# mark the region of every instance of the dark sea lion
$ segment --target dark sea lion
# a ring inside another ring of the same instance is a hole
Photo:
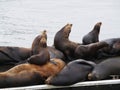
[[[56,63],[56,65],[50,62],[47,63],[41,66],[40,65],[30,64],[29,63],[23,64],[18,65],[12,68],[5,72],[1,72],[0,75],[0,88],[15,87],[21,86],[36,85],[44,84],[44,80],[45,80],[50,76],[52,76],[58,73],[65,65],[64,61],[63,61],[60,59],[53,59],[52,61]]]
[[[27,59],[27,58],[31,56],[31,49],[30,48],[18,47],[4,46],[0,46],[0,64],[4,65],[5,63],[5,65],[8,64],[15,64],[19,62]]]
[[[62,29],[57,32],[54,38],[54,44],[55,48],[63,52],[65,56],[66,57],[67,57],[66,61],[64,62],[69,62],[69,61],[74,59],[74,52],[76,48],[79,44],[71,41],[69,39],[69,35],[71,31],[72,25],[73,24],[68,24],[66,25],[62,28]]]
[[[88,79],[91,80],[99,80],[106,79],[110,77],[110,75],[120,75],[120,57],[113,57],[115,58],[111,58],[107,59],[96,65],[92,72],[88,75]]]
[[[107,43],[108,45],[108,46],[103,48],[99,50],[98,51],[98,57],[97,55],[98,59],[103,59],[111,57],[120,56],[120,38],[112,38],[110,39],[102,40],[102,41]]]
[[[77,60],[79,58],[89,60],[95,59],[98,51],[100,49],[108,46],[109,45],[105,42],[98,42],[94,43],[86,45],[79,45],[76,49],[74,54]]]
[[[35,38],[35,39],[32,45],[32,49],[33,53],[32,51],[33,55],[29,58],[28,57],[27,62],[32,64],[41,65],[45,64],[50,61],[50,56],[49,52],[47,48],[47,36],[46,31],[43,31],[43,33]]]
[[[84,45],[92,43],[99,42],[99,38],[100,28],[102,24],[102,22],[99,22],[96,24],[95,25],[92,31],[91,31],[83,37],[82,41]]]
[[[68,63],[59,73],[54,76],[49,77],[46,81],[46,84],[59,86],[63,86],[70,85],[74,84],[78,82],[87,80],[87,76],[89,72],[90,73],[96,64],[94,62],[82,60],[83,59],[77,59],[79,60],[75,60]]]

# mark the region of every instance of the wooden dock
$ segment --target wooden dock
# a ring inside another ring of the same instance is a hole
[[[59,86],[45,85],[39,85],[31,86],[21,87],[7,88],[0,89],[1,90],[49,90],[47,89],[56,90],[120,90],[120,79],[116,79],[118,80],[106,80],[94,81],[90,81],[80,82],[73,85],[67,86]]]

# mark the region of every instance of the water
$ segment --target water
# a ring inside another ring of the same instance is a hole
[[[36,36],[42,31],[46,29],[47,30],[48,38],[48,44],[50,47],[53,43],[54,36],[58,30],[59,30],[65,25],[68,23],[72,23],[73,24],[72,31],[70,35],[70,40],[77,42],[81,42],[83,36],[87,33],[92,30],[93,26],[98,22],[100,21],[103,23],[101,28],[100,35],[100,40],[116,37],[120,37],[119,33],[120,25],[120,17],[119,19],[120,13],[120,0],[0,0],[0,46],[16,46],[27,47],[31,47],[32,42],[35,37]]]

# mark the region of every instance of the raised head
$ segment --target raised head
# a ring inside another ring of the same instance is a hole
[[[99,22],[95,24],[94,29],[95,30],[100,30],[100,28],[102,24],[102,22]]]
[[[65,25],[62,30],[63,30],[64,38],[68,38],[71,31],[72,25],[73,24],[69,24],[69,23]]]
[[[41,36],[46,38],[47,41],[47,33],[46,35],[47,31],[45,30],[44,30],[41,35]]]

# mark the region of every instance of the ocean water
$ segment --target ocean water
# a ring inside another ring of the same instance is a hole
[[[98,22],[102,22],[102,24],[100,34],[100,40],[102,40],[110,38],[120,37],[120,10],[120,0],[0,0],[0,46],[12,46],[27,47],[31,47],[32,42],[35,37],[40,34],[43,30],[47,30],[48,40],[47,42],[49,46],[53,45],[54,35],[55,37],[56,32],[60,30],[63,26],[69,23],[73,24],[72,30],[69,39],[72,41],[78,42],[82,42],[82,37],[86,34],[93,29],[94,25]]]

